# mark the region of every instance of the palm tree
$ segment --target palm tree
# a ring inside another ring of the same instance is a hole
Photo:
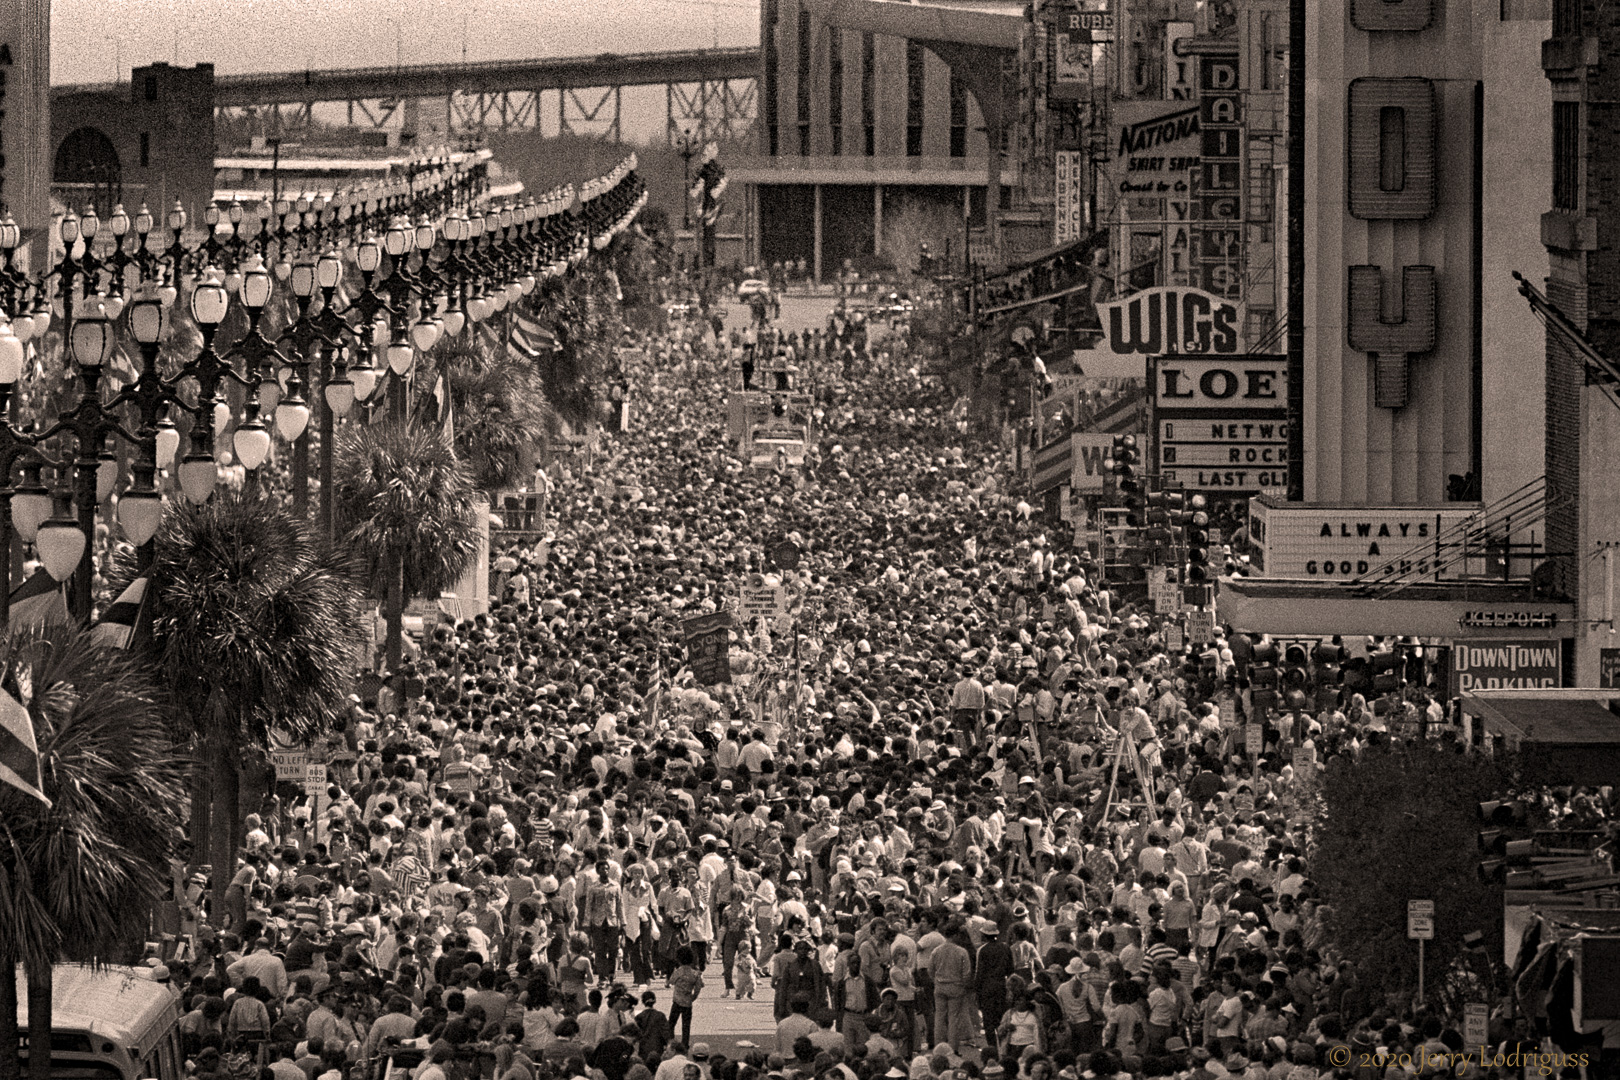
[[[455,452],[469,467],[478,490],[488,493],[510,490],[528,481],[525,472],[534,459],[535,449],[546,433],[560,425],[547,399],[544,382],[534,362],[503,347],[490,347],[468,335],[455,339],[437,355],[437,363],[451,397]],[[433,395],[420,396],[419,419],[427,420],[436,403]]]
[[[96,964],[130,959],[130,943],[145,941],[152,904],[164,894],[171,861],[183,844],[184,762],[172,752],[166,709],[150,671],[129,653],[94,645],[87,633],[66,624],[20,629],[0,639],[0,684],[23,704],[33,725],[41,757],[43,790],[53,803],[50,807],[0,784],[0,1049],[0,1079],[15,1080],[19,1075],[16,965],[23,964],[27,982],[31,1078],[44,1080],[50,1076],[53,965],[66,960]]]
[[[316,540],[307,523],[269,500],[219,494],[201,507],[182,505],[170,512],[155,541],[148,593],[153,630],[142,652],[164,685],[170,688],[179,737],[193,748],[192,831],[194,861],[207,852],[212,869],[216,921],[235,866],[241,764],[247,749],[266,747],[271,725],[304,742],[330,727],[348,694],[363,638],[361,589],[349,562]],[[136,572],[128,565],[120,568],[125,581]]]
[[[374,597],[382,602],[387,626],[386,658],[389,670],[397,670],[403,657],[403,612],[411,597],[434,596],[454,584],[475,557],[479,544],[479,510],[472,473],[457,457],[442,431],[410,421],[348,425],[337,447],[334,490],[339,535],[363,566]]]

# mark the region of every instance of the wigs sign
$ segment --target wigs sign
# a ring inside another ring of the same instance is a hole
[[[1239,353],[1243,314],[1242,305],[1196,288],[1157,287],[1142,290],[1123,300],[1097,305],[1102,324],[1107,330],[1109,347],[1113,353],[1155,356],[1186,353],[1228,355]]]

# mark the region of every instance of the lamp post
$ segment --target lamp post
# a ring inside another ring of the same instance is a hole
[[[0,216],[0,476],[0,551],[8,551],[13,534],[33,544],[54,581],[73,580],[70,609],[81,622],[92,615],[96,510],[115,493],[119,469],[107,443],[115,438],[135,447],[131,484],[117,503],[118,527],[148,567],[163,508],[158,476],[171,469],[183,497],[195,504],[207,502],[218,481],[215,444],[231,423],[220,392],[227,380],[248,390],[231,443],[254,491],[274,441],[264,412],[274,410],[274,431],[295,445],[305,464],[295,498],[305,507],[311,403],[319,414],[321,500],[316,522],[328,538],[333,534],[333,450],[336,422],[375,396],[380,374],[370,358],[379,354],[395,377],[394,416],[403,417],[415,354],[530,295],[539,276],[555,276],[626,226],[645,197],[638,180],[626,187],[634,159],[587,187],[588,197],[576,214],[572,187],[544,202],[476,209],[486,186],[482,164],[459,156],[415,171],[408,182],[291,201],[278,190],[256,208],[208,206],[200,215],[209,232],[194,251],[184,245],[187,214],[178,203],[158,222],[144,205],[134,217],[116,205],[103,229],[94,209],[62,219],[63,260],[36,280],[11,263],[22,231],[9,217]],[[77,401],[38,432],[15,421],[16,390],[52,318],[47,283],[57,278],[65,354],[73,363],[80,383]],[[172,378],[163,378],[158,359],[181,293],[203,343]],[[290,361],[265,335],[260,321],[279,277],[300,305]],[[119,319],[141,353],[136,381],[104,403],[100,375],[113,353]],[[349,247],[366,287],[345,309],[337,305],[344,250]],[[229,348],[216,339],[234,295],[247,312],[248,331]],[[53,495],[40,478],[46,465],[56,467],[68,486]],[[57,439],[74,443],[59,466],[42,452]],[[172,419],[176,410],[190,416],[188,445]],[[180,384],[195,382],[195,405],[180,396]],[[118,413],[132,410],[135,432],[122,426]],[[448,244],[437,264],[432,252],[441,235]],[[9,589],[0,589],[0,621],[6,614]],[[285,395],[276,376],[290,366]],[[97,235],[104,235],[105,261],[96,252]],[[383,253],[391,263],[379,281]]]
[[[691,228],[690,212],[690,198],[689,191],[691,184],[689,166],[690,160],[697,155],[702,145],[701,136],[694,135],[690,128],[686,128],[675,140],[675,147],[683,162],[683,228]]]
[[[96,506],[111,494],[116,475],[116,462],[109,470],[102,465],[107,436],[115,435],[136,446],[139,440],[120,426],[99,397],[100,374],[113,349],[114,333],[111,321],[99,309],[79,317],[68,330],[68,350],[78,369],[81,393],[77,405],[36,438],[41,443],[61,434],[71,435],[76,445],[72,494],[58,492],[56,513],[38,528],[36,543],[42,562],[55,581],[73,579],[69,607],[74,619],[87,624],[93,608],[92,560],[84,557],[94,535]]]

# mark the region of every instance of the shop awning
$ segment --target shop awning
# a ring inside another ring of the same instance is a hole
[[[1512,744],[1528,743],[1557,746],[1620,746],[1620,716],[1611,710],[1610,702],[1620,701],[1620,689],[1555,689],[1535,691],[1490,690],[1466,692],[1461,696],[1464,710],[1482,719],[1487,732],[1505,737]]]
[[[1375,598],[1355,583],[1238,577],[1221,579],[1217,604],[1220,621],[1240,630],[1283,636],[1402,635],[1441,639],[1529,639],[1554,640],[1573,636],[1573,604],[1535,599],[1527,584],[1492,582],[1417,583],[1391,597]]]
[[[1479,719],[1487,735],[1501,740],[1508,750],[1519,754],[1525,775],[1550,783],[1574,785],[1605,785],[1620,774],[1620,716],[1611,710],[1620,698],[1620,689],[1491,690],[1465,692],[1462,696],[1462,712]]]

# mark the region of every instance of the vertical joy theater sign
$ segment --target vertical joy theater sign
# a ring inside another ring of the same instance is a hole
[[[1152,356],[1181,353],[1231,355],[1239,353],[1243,311],[1241,304],[1196,288],[1157,287],[1142,290],[1125,299],[1097,305],[1102,326],[1106,329],[1109,349],[1116,354],[1138,354]]]
[[[1368,222],[1424,221],[1436,215],[1439,194],[1437,129],[1439,114],[1436,82],[1426,77],[1358,77],[1348,87],[1346,199],[1351,217]],[[1368,264],[1348,266],[1346,327],[1349,346],[1372,360],[1376,406],[1387,409],[1402,409],[1411,401],[1411,357],[1435,350],[1437,321],[1436,267],[1415,263],[1397,267]],[[1362,32],[1420,34],[1433,24],[1433,0],[1351,0],[1351,24]],[[1398,276],[1399,308],[1393,309],[1384,303],[1386,273]]]

